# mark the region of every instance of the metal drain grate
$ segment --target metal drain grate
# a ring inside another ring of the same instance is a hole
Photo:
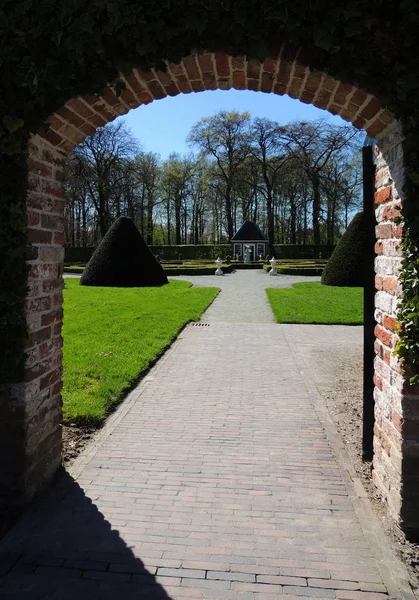
[[[210,323],[198,323],[194,322],[196,323],[192,323],[192,326],[197,327],[209,327],[210,325]]]

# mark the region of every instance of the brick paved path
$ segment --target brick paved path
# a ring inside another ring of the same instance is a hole
[[[353,491],[340,471],[313,400],[292,347],[278,324],[202,324],[188,326],[175,344],[112,417],[94,444],[81,455],[70,471],[0,542],[0,596],[1,600],[40,599],[165,599],[182,600],[189,598],[259,600],[308,597],[359,600],[384,600],[387,596],[374,553],[362,531],[352,505]]]
[[[170,277],[170,279],[181,279],[193,282],[194,286],[203,287],[207,286],[220,287],[221,291],[217,299],[202,316],[202,321],[208,322],[251,323],[274,323],[274,318],[266,296],[265,288],[281,288],[290,287],[295,283],[306,281],[319,281],[321,277],[294,276],[284,275],[273,277],[268,275],[264,270],[238,270],[234,273],[221,276],[182,276]]]

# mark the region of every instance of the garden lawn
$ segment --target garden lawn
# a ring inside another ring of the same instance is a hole
[[[123,393],[156,359],[173,340],[184,325],[190,321],[196,321],[220,291],[216,288],[192,288],[190,283],[182,281],[171,282],[167,285],[155,288],[119,288],[79,286],[79,280],[66,279],[64,293],[64,312],[63,335],[64,340],[63,375],[63,415],[65,423],[74,422],[79,425],[100,426],[114,404],[119,402]]]
[[[327,286],[323,285],[319,282],[295,283],[292,288],[276,289],[266,289],[267,295],[277,323],[335,324],[356,325],[363,323],[363,288]]]

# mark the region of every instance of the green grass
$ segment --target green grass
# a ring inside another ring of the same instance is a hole
[[[63,409],[64,423],[74,422],[80,425],[100,426],[112,407],[119,402],[124,391],[153,363],[176,336],[180,329],[190,321],[196,321],[218,293],[218,288],[192,288],[190,283],[181,281],[172,282],[159,288],[112,288],[80,286],[78,280],[65,279],[63,336],[64,340]]]
[[[363,323],[363,288],[324,286],[319,282],[295,283],[292,288],[276,289],[266,289],[267,295],[277,323],[334,324],[357,325]]]

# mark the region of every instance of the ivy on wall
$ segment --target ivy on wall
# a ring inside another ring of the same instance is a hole
[[[406,369],[415,377],[419,361],[419,336],[416,316],[419,311],[418,201],[419,163],[419,62],[417,58],[417,32],[419,25],[419,7],[416,0],[366,2],[362,0],[314,0],[308,3],[304,0],[164,0],[160,2],[116,0],[67,0],[61,3],[50,0],[3,0],[0,7],[0,65],[2,85],[0,100],[0,330],[3,348],[0,369],[0,382],[18,378],[18,365],[21,358],[20,342],[25,333],[23,307],[26,290],[26,268],[24,262],[25,203],[26,191],[26,147],[30,134],[37,132],[48,116],[77,94],[100,93],[106,83],[115,80],[119,71],[127,74],[138,64],[145,70],[153,66],[164,71],[164,58],[177,63],[193,49],[220,50],[261,60],[278,50],[282,42],[287,42],[286,52],[291,59],[300,47],[299,61],[309,66],[327,72],[340,81],[354,83],[378,97],[403,123],[405,135],[405,160],[409,178],[403,211],[404,231],[403,245],[406,256],[402,275],[403,289],[399,354],[404,360]]]
[[[415,166],[419,170],[418,161],[413,162],[414,151],[407,156],[413,161],[410,165],[411,170],[407,172],[406,192],[410,201],[404,209],[402,215],[394,220],[403,225],[402,249],[403,253],[402,269],[400,277],[402,288],[402,295],[397,315],[400,325],[398,333],[399,337],[395,354],[401,359],[406,372],[412,385],[419,386],[419,213],[419,204],[414,205],[412,201],[415,197],[415,189],[412,179],[416,178]],[[409,170],[409,159],[405,165]],[[418,200],[416,191],[416,201]]]

